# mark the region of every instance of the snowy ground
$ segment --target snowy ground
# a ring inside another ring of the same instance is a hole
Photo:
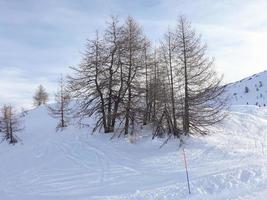
[[[151,140],[151,137],[144,137],[135,144],[131,144],[123,138],[110,140],[110,135],[91,135],[91,131],[77,129],[72,127],[63,132],[55,132],[56,121],[48,116],[44,108],[31,110],[24,120],[26,128],[20,136],[23,140],[22,144],[11,146],[5,143],[0,144],[0,200],[112,200],[116,199],[123,200],[159,200],[196,199],[205,200],[214,199],[218,200],[233,199],[266,199],[267,191],[267,143],[265,136],[267,129],[267,108],[260,108],[252,106],[234,106],[224,123],[213,128],[214,135],[201,138],[192,138],[186,142],[186,152],[188,160],[192,194],[188,195],[186,180],[181,150],[178,150],[178,141],[170,141],[163,148],[159,148],[164,140]]]
[[[263,72],[258,73],[238,81],[226,85],[226,94],[229,98],[229,103],[232,105],[256,105],[262,107],[267,107],[267,71],[263,71]]]

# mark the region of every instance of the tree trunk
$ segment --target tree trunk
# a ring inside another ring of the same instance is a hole
[[[177,136],[178,136],[177,129],[176,113],[175,106],[174,89],[173,73],[172,58],[171,40],[171,34],[169,31],[168,39],[169,55],[169,65],[170,69],[171,83],[171,98],[172,110],[173,126],[173,134]]]
[[[189,133],[189,101],[188,88],[188,84],[187,67],[187,63],[186,46],[185,37],[184,26],[183,21],[181,25],[182,27],[182,32],[183,48],[184,70],[184,94],[185,92],[184,101],[184,108],[183,131],[185,135],[188,135]]]

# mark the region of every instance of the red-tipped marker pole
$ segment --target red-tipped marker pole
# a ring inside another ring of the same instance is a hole
[[[189,180],[189,176],[188,172],[187,163],[186,156],[184,148],[183,147],[183,151],[184,163],[186,171],[187,182],[188,186],[188,191],[190,195],[191,193],[190,184]]]

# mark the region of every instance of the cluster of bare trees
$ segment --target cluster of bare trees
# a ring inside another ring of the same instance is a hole
[[[225,105],[221,95],[224,88],[220,86],[221,80],[213,69],[213,60],[206,55],[206,45],[201,43],[201,38],[195,31],[185,17],[180,17],[175,29],[167,32],[159,47],[153,48],[143,32],[141,26],[130,16],[121,24],[116,17],[112,17],[103,33],[96,33],[95,39],[88,40],[86,51],[79,66],[72,68],[74,72],[69,78],[69,90],[77,101],[76,115],[82,120],[94,116],[97,120],[94,130],[102,128],[105,133],[116,132],[133,135],[138,125],[152,124],[155,129],[154,136],[173,135],[177,137],[196,133],[207,134],[207,127],[222,120],[224,116],[223,109]]]
[[[164,97],[157,101],[159,102],[163,100],[161,104],[161,111],[160,111],[156,121],[157,131],[154,133],[160,135],[167,132],[177,136],[181,134],[187,135],[197,133],[202,134],[206,134],[208,130],[207,127],[220,121],[224,118],[225,114],[222,112],[225,106],[225,100],[221,95],[225,89],[220,86],[222,78],[219,78],[213,68],[213,60],[208,57],[206,53],[207,46],[201,43],[201,36],[197,34],[191,26],[190,22],[184,17],[180,17],[176,28],[172,31],[169,30],[166,34],[164,39],[161,43],[159,57],[159,64],[160,76],[157,78],[165,92]],[[159,88],[155,90],[163,90]]]
[[[40,105],[45,105],[48,111],[49,115],[59,120],[58,124],[56,128],[56,131],[61,130],[61,131],[69,125],[70,121],[70,120],[73,116],[73,114],[72,110],[70,106],[71,102],[71,97],[66,85],[65,81],[62,75],[61,76],[56,94],[55,92],[55,102],[50,104],[50,105],[47,104],[48,100],[48,96],[49,96],[44,87],[41,84],[37,89],[35,94],[33,97],[33,105],[37,107],[42,106]]]
[[[5,140],[9,142],[10,144],[14,144],[18,142],[20,140],[18,136],[16,134],[24,129],[22,118],[25,117],[26,112],[22,109],[21,113],[16,112],[14,107],[10,105],[5,105],[1,108],[0,113],[0,132],[1,142]],[[40,106],[46,104],[48,100],[48,93],[47,93],[42,85],[40,85],[36,91],[36,92],[33,98],[33,102],[34,106]]]
[[[72,92],[73,97],[78,100],[78,115],[82,119],[94,115],[97,119],[95,129],[103,127],[105,133],[113,132],[117,123],[121,124],[124,134],[133,133],[140,109],[142,108],[142,104],[140,96],[142,95],[142,76],[141,72],[143,67],[143,62],[145,39],[140,26],[135,22],[133,18],[129,17],[122,26],[116,18],[112,18],[107,28],[101,36],[97,33],[95,39],[87,41],[87,50],[79,67],[73,68],[74,72],[73,76],[69,77],[69,87]]]
[[[15,109],[11,106],[4,105],[1,109],[0,124],[0,133],[2,137],[2,141],[5,140],[7,140],[10,144],[14,144],[18,142],[19,139],[16,133],[22,130],[23,129],[20,118],[22,118],[13,110]]]
[[[39,85],[33,97],[33,105],[37,107],[45,105],[48,110],[48,113],[53,117],[54,117],[60,120],[56,128],[57,131],[62,130],[69,125],[70,118],[72,117],[72,114],[70,106],[71,100],[69,93],[67,90],[65,83],[62,77],[61,77],[58,90],[55,95],[55,103],[53,104],[47,105],[48,99],[48,94],[43,86]],[[15,134],[23,129],[22,117],[25,117],[27,111],[23,110],[19,115],[11,105],[5,105],[1,108],[0,115],[0,133],[1,141],[7,140],[10,144],[14,144],[18,142],[20,138]]]
[[[180,17],[174,30],[168,30],[158,47],[153,48],[150,42],[144,34],[141,27],[133,18],[129,17],[122,23],[114,16],[107,23],[106,29],[101,33],[96,32],[95,38],[87,41],[87,47],[79,67],[72,67],[73,73],[68,79],[67,83],[61,78],[58,90],[55,96],[55,103],[47,106],[49,114],[59,120],[56,130],[62,130],[69,125],[71,116],[78,117],[79,123],[85,124],[89,117],[95,118],[96,122],[93,131],[103,129],[105,133],[117,133],[132,136],[143,125],[151,125],[154,129],[153,137],[173,136],[178,138],[182,135],[199,134],[206,135],[209,126],[222,120],[225,116],[223,110],[225,106],[225,100],[222,95],[224,88],[220,86],[221,80],[213,69],[213,60],[208,57],[206,53],[207,46],[201,42],[201,38],[191,26],[190,22],[184,17]],[[3,134],[5,139],[12,143],[17,143],[17,137],[14,133],[21,130],[19,120],[11,106],[3,106],[0,121],[0,130]],[[47,105],[48,94],[40,84],[33,98],[35,106]],[[71,98],[76,99],[75,107],[70,108]]]

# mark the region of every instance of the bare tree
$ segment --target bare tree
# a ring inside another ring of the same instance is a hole
[[[3,140],[7,140],[10,144],[14,144],[18,142],[18,138],[15,134],[15,133],[20,131],[23,129],[21,125],[21,122],[19,116],[14,111],[13,107],[5,105],[6,106],[3,106],[1,110],[0,125],[0,130],[3,134]]]
[[[127,135],[131,129],[130,134],[133,134],[134,127],[136,122],[136,116],[139,109],[135,106],[139,106],[137,102],[140,95],[140,74],[141,70],[140,69],[142,65],[143,50],[145,39],[140,26],[137,23],[132,17],[128,17],[123,27],[123,53],[122,58],[123,66],[125,73],[125,81],[126,91],[125,89],[126,94],[124,99],[125,113],[124,134]]]
[[[48,101],[48,94],[45,90],[45,89],[42,85],[38,85],[40,86],[38,87],[34,96],[33,99],[34,103],[33,101],[34,106],[38,106],[45,105]]]
[[[122,64],[121,60],[122,50],[122,27],[119,23],[118,17],[112,17],[107,23],[107,27],[104,32],[104,40],[106,52],[105,64],[104,62],[105,68],[104,77],[107,81],[106,84],[108,92],[106,96],[107,108],[107,132],[113,132],[115,127],[116,120],[119,115],[119,108],[122,102],[122,97],[124,88],[124,84],[121,78],[122,74]]]
[[[168,66],[169,67],[168,61],[169,59],[167,50],[161,47],[158,51],[158,57],[155,52],[154,63],[153,77],[150,81],[150,96],[152,104],[152,117],[151,119],[155,128],[153,135],[153,139],[156,136],[161,137],[167,134],[175,135],[175,130],[172,115],[173,108],[172,110],[171,91],[171,84],[169,72]]]
[[[180,98],[183,102],[183,107],[182,111],[183,119],[183,133],[186,135],[194,133],[207,134],[207,127],[218,122],[224,118],[225,114],[221,111],[225,106],[225,99],[219,98],[224,90],[220,85],[222,78],[219,78],[213,68],[213,60],[206,55],[207,46],[201,43],[201,38],[191,26],[190,22],[184,17],[180,17],[175,34],[175,41],[177,46],[176,51],[179,67],[178,73],[182,75],[183,79],[180,84],[183,88],[183,92]]]
[[[178,72],[177,74],[178,66],[179,62],[178,62],[176,54],[177,45],[175,39],[175,34],[169,30],[168,30],[163,41],[161,42],[160,53],[160,64],[162,65],[163,71],[164,72],[166,73],[161,73],[162,76],[166,76],[164,78],[164,86],[168,96],[169,96],[169,100],[165,99],[166,103],[164,106],[165,117],[168,117],[167,121],[170,128],[170,132],[175,136],[179,136],[180,132],[181,132],[178,126],[178,120],[181,116],[180,117],[179,111],[181,107],[181,103],[179,100],[178,95],[180,91],[181,88],[180,88],[178,83],[180,78],[180,74]]]
[[[106,96],[106,89],[105,68],[106,50],[103,41],[99,37],[98,32],[96,35],[96,39],[92,40],[88,40],[87,44],[87,48],[83,58],[79,66],[77,67],[72,67],[74,74],[73,76],[69,76],[69,88],[72,93],[72,97],[77,100],[76,116],[80,118],[80,122],[82,123],[83,119],[90,117],[94,115],[97,119],[95,126],[94,131],[99,128],[104,128],[105,133],[110,132],[107,125]]]
[[[153,67],[155,63],[155,60],[153,59],[153,55],[150,42],[147,38],[145,38],[144,43],[143,51],[142,64],[143,72],[145,81],[144,86],[144,94],[145,104],[143,112],[144,112],[143,117],[143,125],[146,125],[151,122],[152,103],[152,99],[150,96],[150,83],[153,72]]]
[[[61,75],[60,83],[59,84],[59,88],[56,94],[55,95],[55,99],[56,103],[47,107],[48,109],[49,114],[54,117],[59,119],[59,122],[56,128],[56,130],[62,130],[69,125],[69,121],[72,115],[72,111],[70,107],[71,98],[69,92],[66,87],[63,79]]]

